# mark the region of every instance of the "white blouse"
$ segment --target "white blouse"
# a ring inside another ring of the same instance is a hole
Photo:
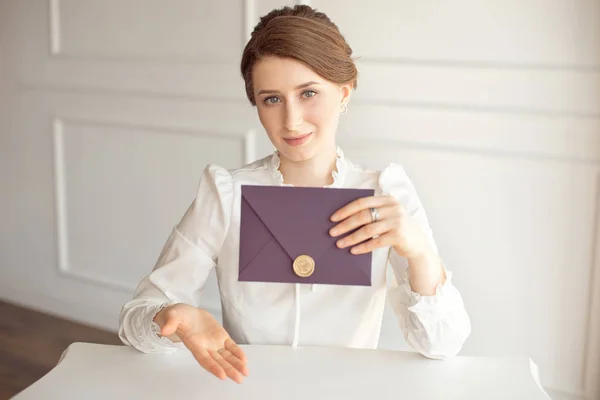
[[[471,331],[470,321],[459,292],[453,284],[451,271],[447,271],[447,280],[438,286],[434,296],[422,296],[411,290],[406,259],[397,255],[390,247],[377,249],[372,253],[372,286],[319,285],[284,283],[238,282],[238,269],[241,193],[241,185],[286,185],[279,170],[279,157],[276,153],[238,169],[229,170],[210,164],[203,172],[195,199],[168,239],[152,272],[139,283],[132,300],[123,306],[120,316],[119,336],[124,343],[146,353],[171,353],[184,346],[159,335],[158,325],[151,320],[162,307],[173,303],[201,304],[202,289],[211,270],[215,268],[220,291],[224,328],[237,344],[256,344],[334,346],[374,349],[378,344],[386,297],[388,297],[405,339],[410,346],[427,357],[443,359],[458,353]],[[382,171],[369,170],[354,164],[339,150],[331,187],[375,189],[375,195],[393,194],[421,226],[437,250],[427,218],[412,182],[399,164],[391,164]],[[385,277],[388,264],[392,268],[396,281],[388,285]]]

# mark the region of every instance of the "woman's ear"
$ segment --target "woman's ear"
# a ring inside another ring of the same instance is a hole
[[[340,86],[341,92],[341,102],[340,106],[348,105],[349,100],[350,102],[350,96],[351,98],[353,88],[351,84],[345,84]]]

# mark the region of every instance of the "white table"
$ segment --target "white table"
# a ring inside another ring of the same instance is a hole
[[[249,360],[249,376],[240,386],[230,380],[222,381],[204,371],[185,348],[172,355],[148,355],[126,346],[112,346],[84,343],[74,343],[68,347],[58,365],[44,377],[16,396],[15,400],[43,399],[47,400],[94,399],[238,399],[249,400],[292,399],[315,400],[321,399],[368,400],[400,399],[421,400],[439,399],[534,400],[549,399],[537,382],[535,365],[527,358],[484,358],[459,356],[445,361],[427,359],[417,353],[377,350],[364,350],[337,348],[266,346],[243,346]]]

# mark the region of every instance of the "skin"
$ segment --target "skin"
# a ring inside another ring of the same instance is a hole
[[[352,84],[337,84],[323,78],[306,65],[293,59],[272,57],[265,57],[256,63],[252,78],[258,116],[271,142],[279,152],[280,170],[286,183],[296,186],[308,186],[319,187],[331,184],[337,155],[335,137],[342,107],[348,104],[352,93]],[[359,199],[343,207],[331,216],[331,220],[338,223],[330,230],[331,236],[337,237],[360,227],[356,232],[336,242],[339,248],[351,248],[352,254],[360,254],[372,251],[377,248],[391,246],[396,253],[408,259],[412,290],[422,295],[433,295],[438,284],[443,283],[446,278],[442,263],[433,250],[424,232],[393,196],[373,196]],[[186,304],[177,304],[164,309],[153,318],[161,328],[161,334],[176,342],[182,341],[192,353],[202,367],[221,379],[229,378],[240,384],[248,373],[246,355],[209,312]],[[373,224],[369,210],[373,207],[379,210],[380,220]]]

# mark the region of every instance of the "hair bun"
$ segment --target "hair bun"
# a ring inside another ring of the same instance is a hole
[[[271,56],[296,59],[306,64],[318,74],[329,81],[340,84],[352,83],[353,88],[357,88],[357,69],[351,57],[353,52],[338,28],[325,13],[318,11],[307,5],[297,5],[293,7],[287,6],[273,11],[260,18],[259,22],[255,27],[242,55],[241,66],[241,73],[245,83],[247,96],[251,103],[255,105],[252,82],[252,70],[254,66],[262,57]]]

